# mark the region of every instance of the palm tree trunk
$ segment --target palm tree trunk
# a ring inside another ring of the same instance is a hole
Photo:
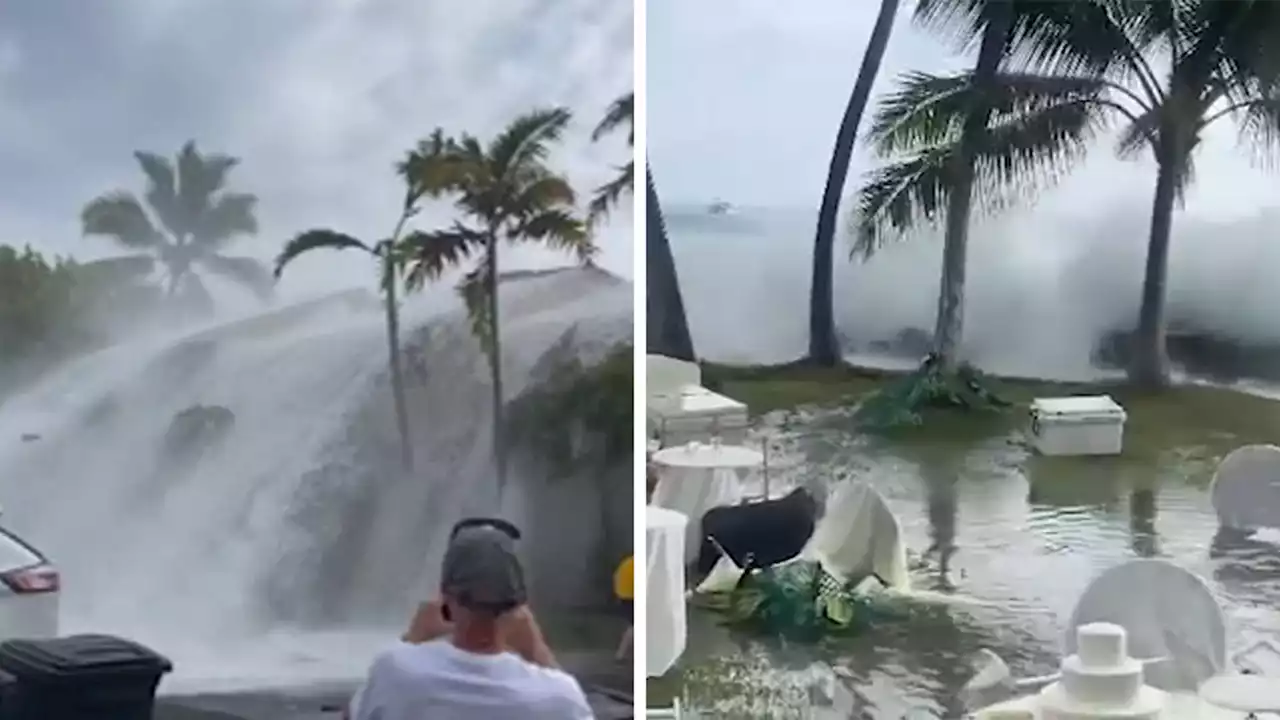
[[[820,208],[814,243],[810,306],[809,361],[820,366],[833,367],[839,362],[841,354],[834,319],[833,278],[834,248],[839,208],[860,123],[889,41],[900,0],[882,0],[878,16],[863,57],[862,63],[837,134]]]
[[[1169,377],[1166,350],[1166,286],[1173,214],[1176,197],[1177,164],[1165,153],[1159,165],[1153,202],[1150,232],[1146,258],[1138,325],[1134,338],[1129,377],[1134,385],[1149,389],[1157,389],[1168,385]]]
[[[646,162],[646,261],[647,352],[693,362],[696,358],[680,289],[677,272],[651,172]]]
[[[990,111],[989,90],[1003,58],[1012,17],[1008,2],[993,2],[986,5],[989,15],[975,68],[974,81],[977,91],[974,106],[964,122],[959,153],[951,168],[953,189],[948,198],[941,280],[937,308],[934,341],[934,352],[938,369],[944,373],[954,372],[960,364],[959,352],[963,334],[964,307],[969,230],[976,157],[981,144],[985,142]]]
[[[500,502],[504,493],[508,477],[507,449],[505,439],[503,391],[499,316],[497,242],[497,231],[490,231],[486,241],[486,254],[485,259],[487,274],[486,301],[489,305],[490,331],[490,346],[489,361],[492,384],[493,449],[496,469],[498,498]]]
[[[382,279],[385,304],[386,322],[391,380],[395,415],[400,444],[402,468],[407,473],[412,473],[414,465],[412,442],[409,427],[407,403],[399,337],[399,323],[396,284],[395,260],[384,255],[384,275]],[[383,252],[389,255],[392,249],[388,244]]]

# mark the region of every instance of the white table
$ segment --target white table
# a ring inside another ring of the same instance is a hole
[[[685,592],[685,572],[684,553],[685,529],[689,522],[686,516],[678,512],[660,507],[648,506],[646,510],[646,582],[645,589],[646,633],[646,669],[648,677],[662,676],[672,668],[685,649],[687,628]]]
[[[1205,702],[1220,708],[1242,712],[1276,713],[1280,711],[1280,679],[1257,675],[1227,675],[1211,678],[1202,685],[1199,691],[1200,698]]]
[[[700,528],[703,515],[711,508],[738,504],[744,496],[737,472],[761,468],[764,461],[763,453],[752,449],[740,446],[693,442],[685,445],[665,448],[653,453],[650,461],[657,467],[659,480],[651,504],[682,513],[687,519],[684,555],[686,564],[693,561],[701,544]]]
[[[1163,698],[1162,720],[1242,720],[1244,713],[1228,710],[1216,707],[1194,694],[1182,693],[1167,693],[1156,690]],[[973,716],[977,720],[996,720],[996,718],[1027,717],[1034,719],[1039,718],[1039,695],[1030,695],[999,703],[977,711]]]

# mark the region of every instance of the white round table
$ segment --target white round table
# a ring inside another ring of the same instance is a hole
[[[653,505],[677,511],[688,518],[684,551],[685,563],[693,562],[701,543],[700,529],[702,516],[711,508],[738,504],[743,499],[743,492],[737,472],[763,467],[764,457],[761,452],[745,447],[715,443],[693,442],[685,445],[665,448],[653,453],[651,460],[658,470],[658,482],[651,501]]]
[[[646,583],[645,588],[646,636],[646,669],[648,677],[662,676],[672,668],[685,649],[687,628],[685,594],[684,540],[688,518],[679,512],[649,505],[646,509]]]
[[[1199,696],[1205,702],[1220,708],[1241,712],[1280,713],[1280,679],[1258,675],[1225,675],[1211,678],[1200,687]]]
[[[715,442],[708,443],[692,442],[684,445],[663,448],[653,453],[652,460],[661,465],[676,468],[699,468],[754,469],[763,466],[764,458],[762,453],[751,448],[734,445],[725,445]]]

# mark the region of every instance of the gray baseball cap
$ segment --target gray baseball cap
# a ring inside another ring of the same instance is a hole
[[[500,613],[526,603],[527,594],[523,570],[516,554],[515,538],[498,528],[488,525],[474,525],[459,528],[453,536],[445,553],[442,569],[441,590],[464,608]]]

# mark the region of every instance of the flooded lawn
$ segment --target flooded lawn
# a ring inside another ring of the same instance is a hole
[[[948,591],[985,601],[979,607],[931,606],[916,608],[908,619],[887,622],[858,638],[812,646],[789,646],[728,632],[715,616],[691,610],[688,648],[677,669],[649,684],[650,704],[664,704],[674,696],[716,718],[822,717],[808,711],[828,693],[838,667],[855,699],[857,718],[959,718],[964,712],[957,693],[969,677],[968,657],[979,647],[992,647],[1019,673],[1054,671],[1063,626],[1076,598],[1094,574],[1133,557],[1165,557],[1205,577],[1227,608],[1236,650],[1267,629],[1280,630],[1280,546],[1215,539],[1217,524],[1206,492],[1216,461],[1236,446],[1280,438],[1280,402],[1223,390],[1191,386],[1153,397],[1114,396],[1130,411],[1124,456],[1116,458],[1042,458],[1021,443],[1022,414],[989,420],[951,419],[892,438],[869,437],[857,431],[847,408],[775,410],[757,418],[757,436],[771,442],[772,480],[779,487],[808,472],[834,479],[852,477],[872,484],[885,496],[904,528],[916,587]],[[782,389],[766,381],[740,378],[723,382],[721,391],[747,401],[753,409],[785,407],[784,396],[852,402],[874,384],[852,380],[844,384],[824,379],[825,391],[793,384]],[[1006,389],[1020,404],[1037,395],[1068,394],[1061,389],[1027,386]]]

